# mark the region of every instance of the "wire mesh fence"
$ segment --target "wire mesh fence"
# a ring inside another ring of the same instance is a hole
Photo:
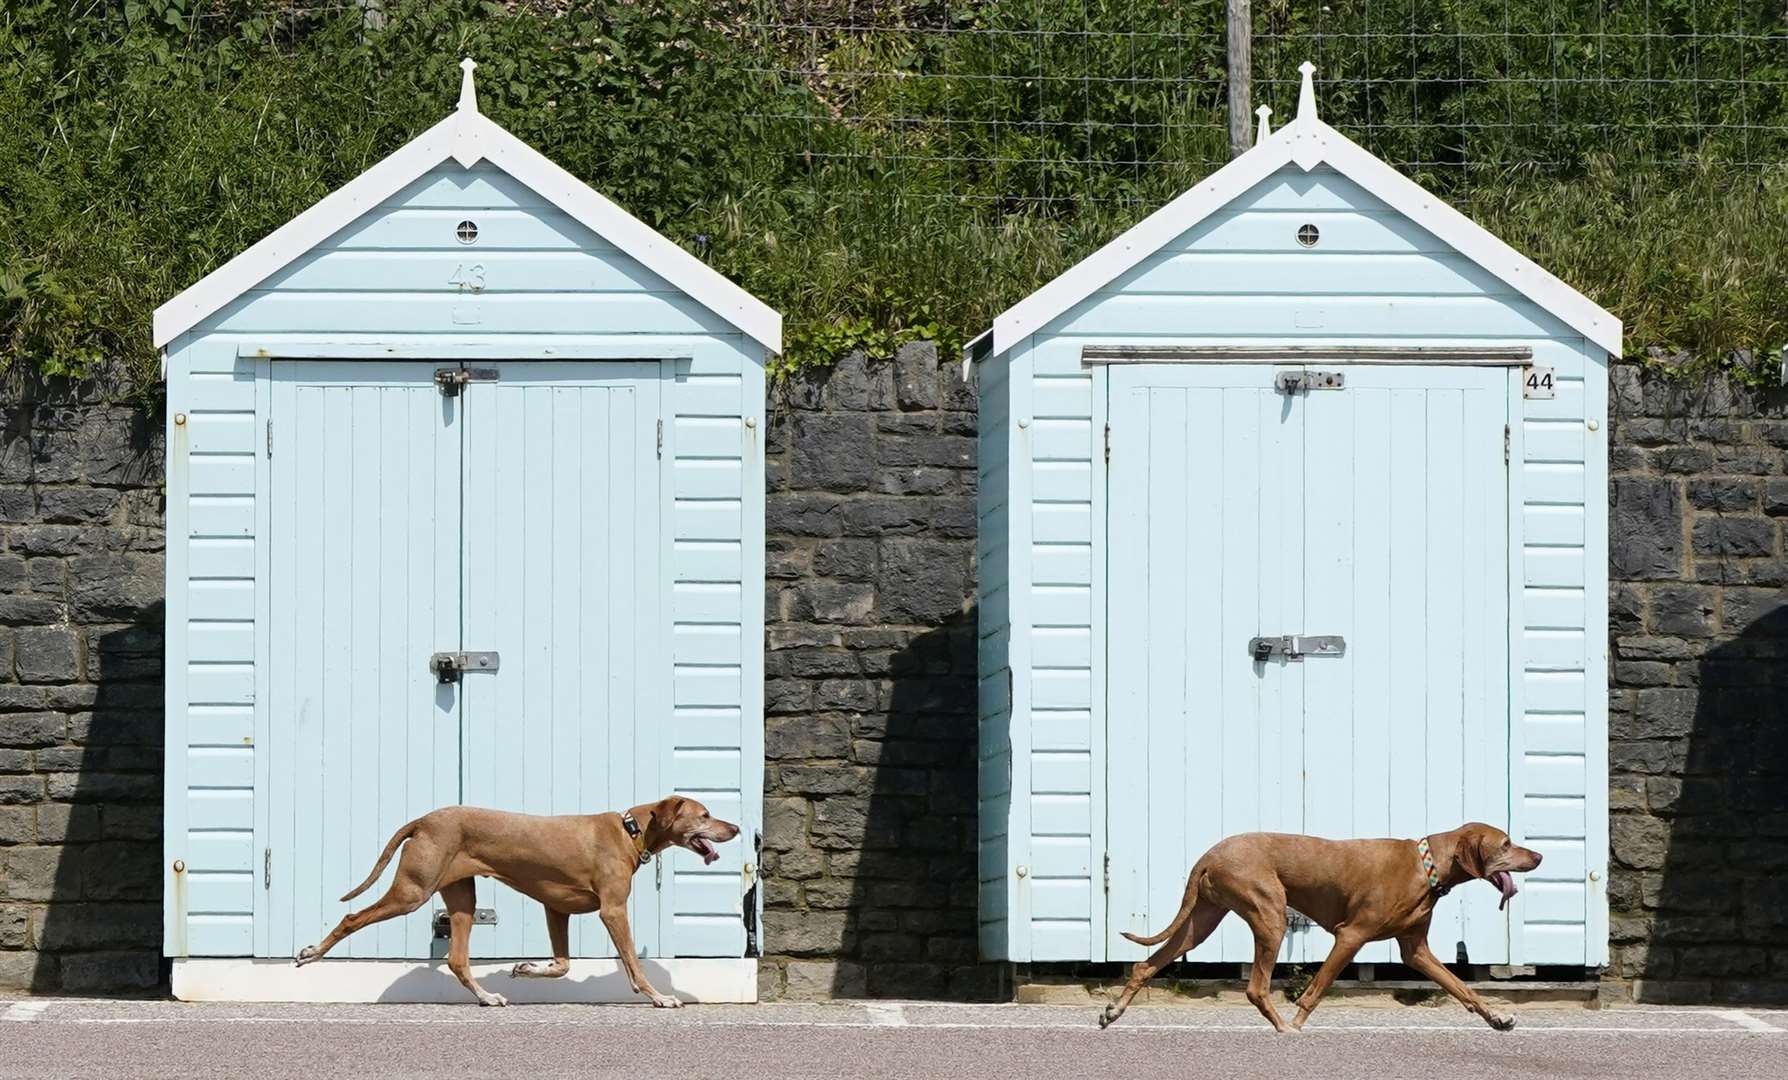
[[[1044,206],[1154,198],[1227,160],[1224,0],[988,0],[979,3],[879,0],[755,0],[745,27],[766,76],[805,93],[776,99],[800,104],[752,119],[782,133],[775,141],[799,147],[799,181],[831,196],[918,197]],[[1569,174],[1600,154],[1630,168],[1668,168],[1703,162],[1743,169],[1778,167],[1788,158],[1788,5],[1741,0],[1255,0],[1251,41],[1254,98],[1286,119],[1295,107],[1299,63],[1315,62],[1323,117],[1377,154],[1443,188],[1470,183],[1485,170],[1528,168]]]

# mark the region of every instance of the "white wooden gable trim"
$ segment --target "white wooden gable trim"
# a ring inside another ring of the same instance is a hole
[[[1621,354],[1622,325],[1619,319],[1321,120],[1316,111],[1312,82],[1313,64],[1304,63],[1299,110],[1293,122],[1268,134],[1263,116],[1257,143],[1250,149],[994,319],[991,355],[1002,354],[1111,282],[1172,240],[1289,163],[1307,171],[1326,164],[1463,254],[1611,355]]]
[[[153,345],[161,348],[450,157],[467,169],[486,159],[773,352],[781,352],[781,314],[621,208],[478,111],[472,73],[476,63],[466,59],[460,101],[455,112],[158,308],[153,317]]]

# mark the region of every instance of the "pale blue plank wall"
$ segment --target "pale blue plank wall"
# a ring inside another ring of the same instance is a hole
[[[1001,362],[983,365],[977,386],[979,418],[977,513],[978,693],[978,846],[979,886],[978,919],[981,956],[985,959],[1007,959],[1012,879],[1008,869],[1009,814],[1011,803],[1011,691],[1009,599],[1010,538],[1008,528],[1010,499],[1005,482],[1012,453],[1009,368]]]
[[[1008,369],[1016,460],[1004,484],[1013,507],[1029,506],[1009,522],[1014,739],[1028,738],[1030,765],[1014,762],[1010,848],[1007,875],[1023,864],[1036,884],[1015,883],[1009,953],[1012,960],[1102,959],[1103,779],[1097,759],[1105,728],[1103,685],[1102,558],[1104,378],[1080,366],[1081,347],[1091,344],[1279,343],[1530,344],[1537,364],[1554,366],[1560,382],[1555,401],[1527,401],[1514,438],[1522,533],[1514,609],[1523,623],[1511,662],[1520,721],[1512,735],[1512,829],[1547,856],[1515,902],[1514,963],[1602,963],[1606,957],[1606,701],[1602,689],[1605,562],[1599,543],[1605,542],[1605,357],[1580,336],[1337,173],[1290,168],[1269,178],[987,367]],[[1321,243],[1307,251],[1293,237],[1302,223],[1318,225]]]
[[[267,604],[266,483],[267,363],[253,353],[395,345],[427,360],[532,356],[549,346],[578,357],[661,358],[674,385],[665,439],[672,502],[671,640],[701,639],[702,662],[678,651],[671,731],[663,748],[669,788],[696,793],[718,814],[760,829],[762,738],[762,348],[501,172],[447,163],[406,188],[168,346],[169,407],[168,712],[164,945],[169,955],[265,955],[268,936],[261,862],[269,771],[289,766],[253,752],[266,727],[267,671]],[[692,955],[739,954],[738,889],[715,890],[692,880],[687,890],[666,882],[677,950]],[[469,217],[480,229],[475,245],[459,244],[454,226]],[[177,858],[187,866],[183,881],[170,868]]]

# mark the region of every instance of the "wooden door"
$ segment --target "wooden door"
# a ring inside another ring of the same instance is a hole
[[[432,652],[459,649],[461,404],[436,390],[432,365],[397,362],[282,361],[271,364],[269,633],[269,744],[256,749],[268,757],[267,841],[255,864],[256,911],[267,920],[269,954],[286,957],[321,938],[353,906],[337,899],[367,875],[391,833],[416,816],[459,801],[461,699],[454,687],[440,685],[426,667]],[[428,957],[432,949],[431,907],[350,936],[331,955],[353,957]],[[194,897],[193,919],[206,918],[202,900]]]
[[[1504,368],[1338,367],[1344,388],[1282,393],[1272,365],[1153,365],[1111,370],[1108,764],[1110,887],[1108,954],[1122,960],[1142,955],[1118,931],[1155,932],[1173,918],[1192,862],[1225,835],[1258,830],[1332,836],[1416,836],[1453,827],[1469,817],[1507,821],[1507,485],[1502,446],[1510,382]],[[1431,941],[1449,961],[1464,940],[1474,962],[1507,962],[1507,922],[1481,888],[1442,902]],[[1346,642],[1340,654],[1254,660],[1249,640],[1283,635],[1335,636]],[[1246,963],[1253,943],[1241,920],[1230,919],[1190,959]],[[1283,960],[1320,960],[1331,942],[1321,930],[1303,925],[1287,936]],[[1363,953],[1364,961],[1393,961],[1392,945]]]
[[[661,468],[657,454],[660,365],[642,362],[485,364],[498,378],[465,386],[464,635],[467,650],[498,652],[498,671],[464,676],[464,783],[466,803],[538,814],[583,814],[628,807],[661,797],[671,673],[660,605],[665,602]],[[497,925],[474,927],[474,955],[493,957],[550,955],[541,905],[491,881],[478,881],[478,905],[496,910]],[[644,955],[663,955],[660,906],[671,885],[650,865],[636,874],[629,914],[636,945]],[[614,951],[598,918],[572,920],[574,956],[614,956]]]

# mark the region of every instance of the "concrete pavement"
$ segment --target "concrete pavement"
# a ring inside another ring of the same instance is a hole
[[[1458,1007],[1323,1008],[1302,1036],[1276,1036],[1251,1007],[1135,1007],[1106,1033],[1097,1030],[1094,1010],[1084,1007],[876,1002],[872,1003],[692,1007],[664,1012],[641,1006],[517,1006],[504,1009],[418,1005],[199,1005],[174,1002],[25,999],[0,1003],[0,1078],[101,1077],[491,1077],[613,1076],[639,1080],[704,1078],[1021,1076],[1057,1078],[1158,1076],[1455,1078],[1699,1076],[1727,1078],[1788,1076],[1788,1011],[1710,1009],[1520,1010],[1515,1032],[1496,1034]]]

